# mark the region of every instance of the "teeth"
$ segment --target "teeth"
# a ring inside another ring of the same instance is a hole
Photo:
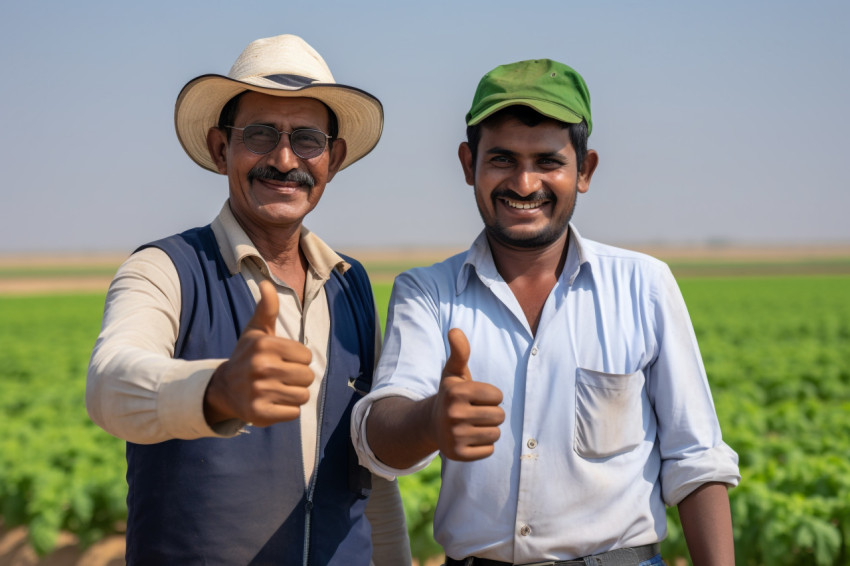
[[[514,201],[506,199],[503,199],[503,202],[509,206],[516,209],[529,209],[536,208],[542,206],[546,202],[545,200],[529,201]]]

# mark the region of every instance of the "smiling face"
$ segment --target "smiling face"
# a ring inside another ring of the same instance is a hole
[[[474,186],[477,205],[491,242],[514,248],[542,248],[553,244],[564,236],[574,209],[577,192],[586,193],[596,162],[596,153],[589,151],[581,170],[577,168],[575,151],[570,141],[569,131],[562,123],[547,119],[531,128],[512,116],[496,117],[482,126],[477,155],[473,156],[467,143],[462,143],[459,152],[467,183]]]
[[[345,156],[345,141],[340,139],[335,140],[318,156],[308,159],[300,158],[292,152],[287,134],[282,134],[279,144],[267,154],[259,155],[248,150],[242,140],[242,132],[233,129],[228,142],[227,132],[213,127],[208,134],[208,146],[220,173],[228,176],[231,210],[250,236],[268,233],[278,228],[292,229],[299,227],[304,217],[316,206],[322,195],[326,184],[333,178]],[[239,100],[233,126],[239,128],[252,124],[268,125],[278,130],[290,132],[298,128],[309,128],[328,133],[329,111],[320,101],[307,98],[283,98],[248,91]]]

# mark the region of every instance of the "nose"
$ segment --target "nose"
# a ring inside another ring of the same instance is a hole
[[[542,185],[542,182],[539,176],[532,170],[524,168],[520,168],[516,173],[515,177],[513,190],[521,196],[526,196],[534,193],[541,189]]]
[[[284,172],[299,168],[300,164],[299,159],[292,149],[288,134],[282,134],[279,142],[275,148],[270,152],[266,156],[268,164],[276,168],[280,171]]]

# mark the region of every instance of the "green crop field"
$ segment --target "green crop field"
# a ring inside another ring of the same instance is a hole
[[[98,295],[0,297],[0,422],[0,511],[5,526],[26,524],[34,547],[42,553],[51,550],[60,528],[76,533],[84,543],[92,542],[115,529],[125,513],[125,496],[123,442],[104,433],[89,421],[84,405],[85,379],[88,358],[99,330],[104,296]]]
[[[742,484],[730,492],[739,565],[850,564],[850,352],[850,275],[827,276],[720,277],[681,278],[680,284],[693,319],[726,441],[741,455]],[[90,351],[99,329],[104,294],[100,293],[29,296],[0,296],[0,479],[0,517],[5,526],[28,525],[32,544],[41,552],[49,552],[60,529],[76,533],[86,544],[122,527],[126,492],[123,443],[101,431],[89,421],[84,408],[85,373]],[[441,552],[431,538],[431,521],[439,480],[439,462],[424,471],[400,480],[414,552],[420,559]],[[667,560],[687,555],[675,511],[670,509],[670,534],[663,547]],[[374,284],[380,313],[386,312],[391,282]]]

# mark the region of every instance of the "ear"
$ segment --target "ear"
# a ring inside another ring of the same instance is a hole
[[[347,145],[344,139],[338,138],[333,141],[330,150],[329,163],[328,165],[329,169],[327,181],[331,181],[335,175],[337,173],[347,154]]]
[[[578,175],[577,191],[581,193],[586,193],[589,189],[591,178],[599,162],[599,158],[598,153],[593,149],[588,150]]]
[[[225,175],[227,174],[227,140],[226,133],[217,127],[211,127],[207,134],[207,144],[209,153],[215,164],[219,173]]]
[[[474,186],[475,180],[475,166],[471,150],[467,142],[462,142],[459,147],[458,152],[458,156],[463,169],[466,182],[469,186]]]

